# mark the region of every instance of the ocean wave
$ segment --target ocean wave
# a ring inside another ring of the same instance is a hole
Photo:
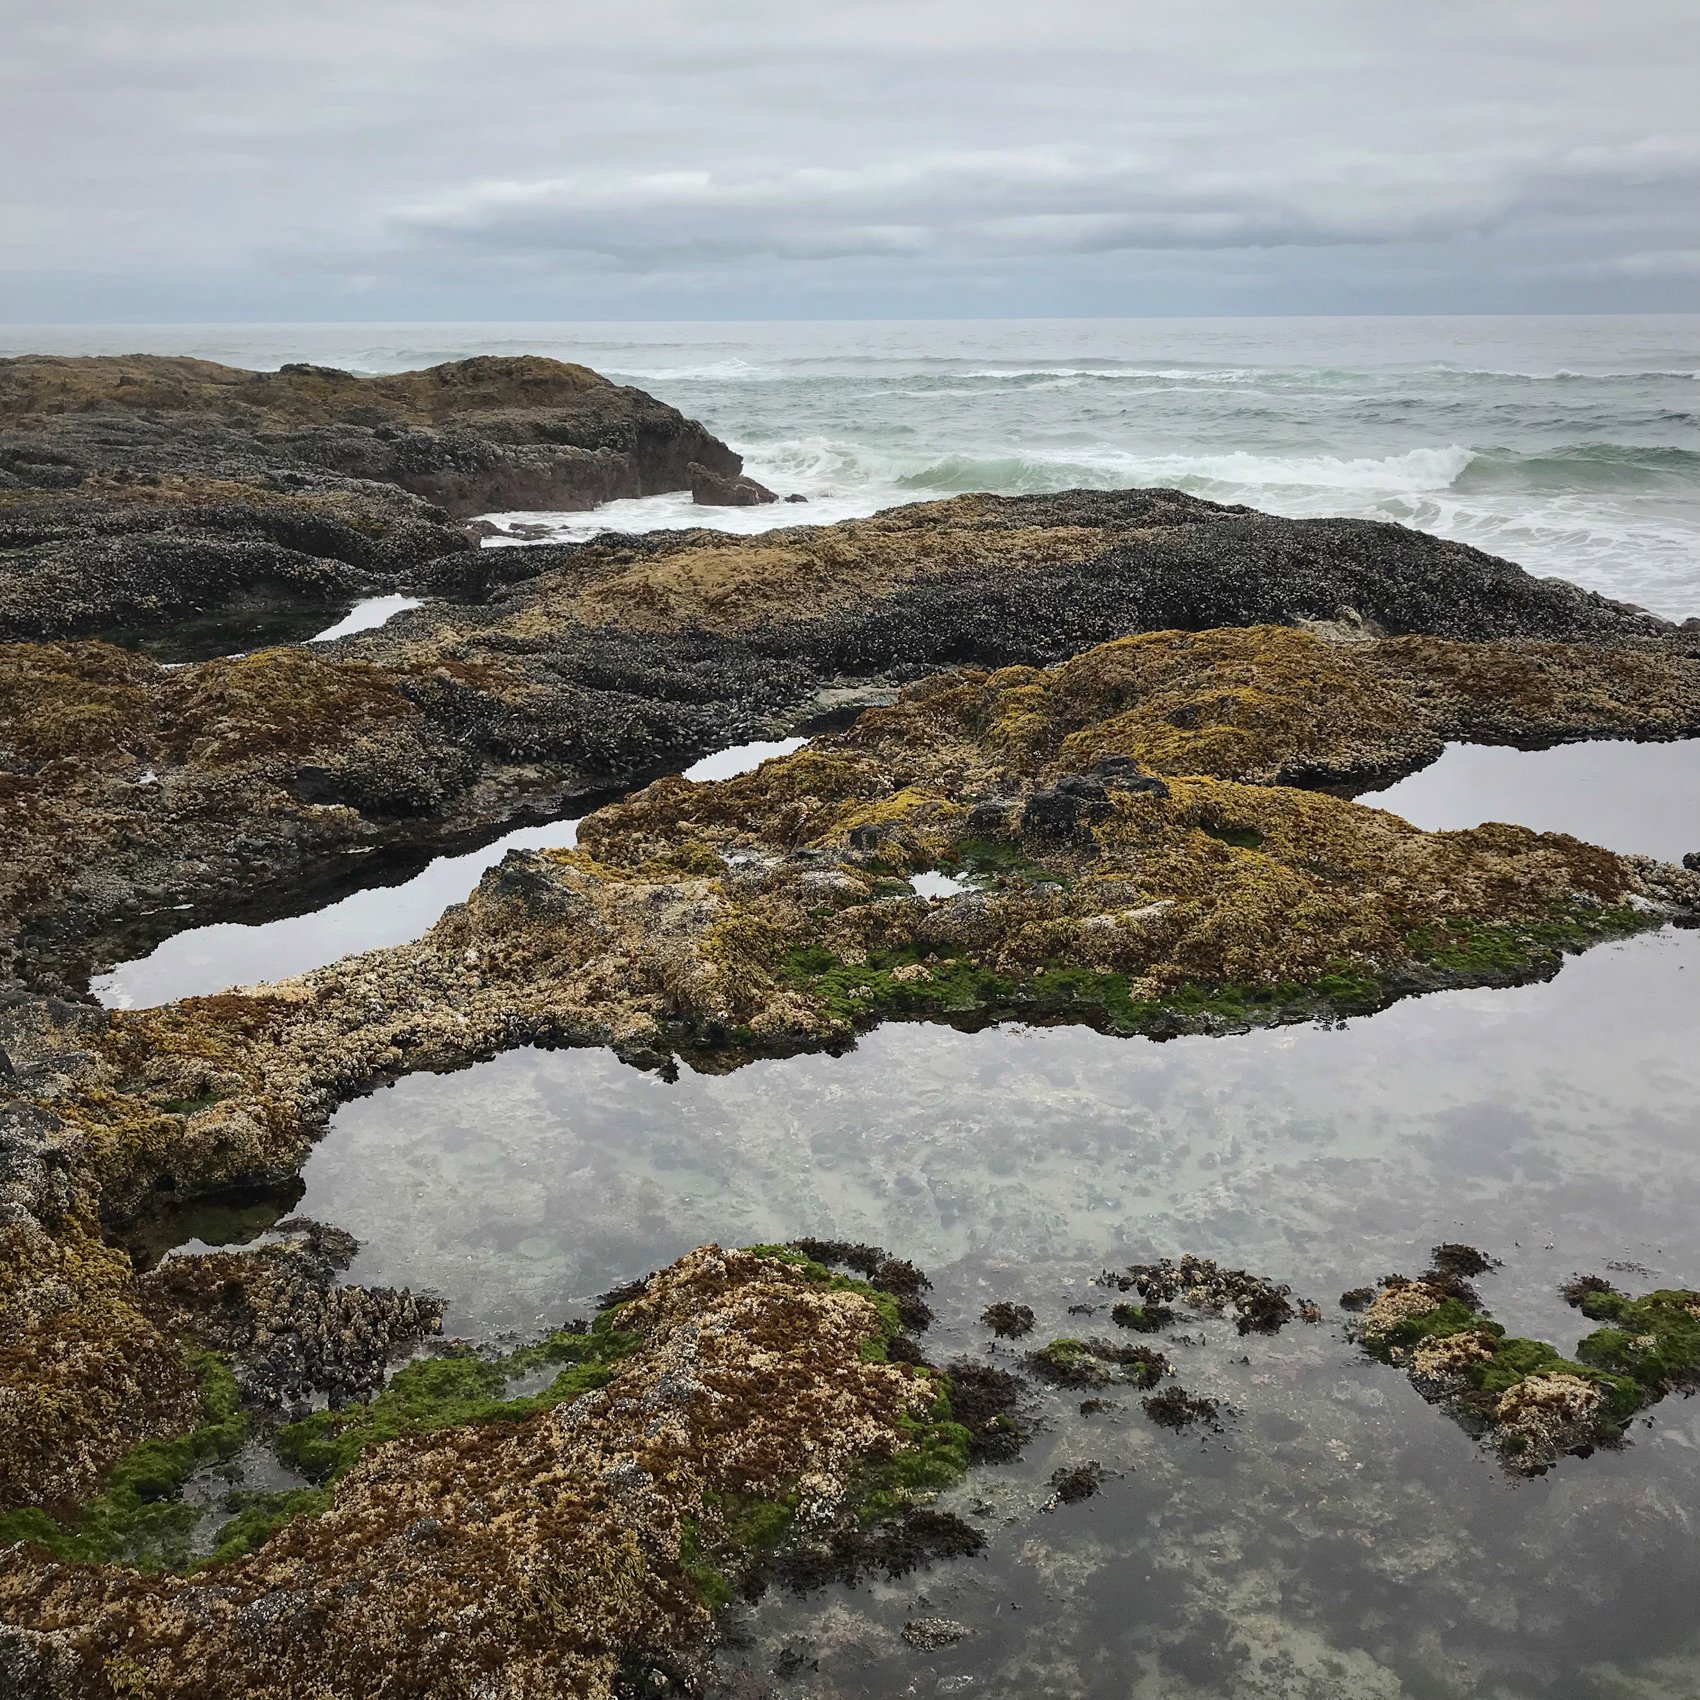
[[[720,360],[668,367],[629,368],[621,367],[609,368],[608,376],[623,380],[639,382],[744,381],[771,381],[793,375],[774,367],[758,366],[735,356]]]
[[[1436,362],[1413,369],[1420,372],[1455,377],[1561,384],[1653,380],[1700,380],[1700,368],[1635,368],[1592,372],[1566,368],[1536,371],[1516,369],[1466,367]]]
[[[1460,483],[1467,488],[1503,485],[1541,490],[1599,489],[1669,486],[1688,490],[1700,484],[1700,452],[1672,445],[1641,445],[1602,441],[1560,445],[1538,452],[1515,453],[1503,450],[1479,454]]]
[[[1000,367],[983,367],[950,373],[951,378],[979,382],[1059,379],[1122,382],[1190,382],[1232,384],[1252,382],[1268,378],[1279,369],[1256,367],[1159,367],[1107,364]]]
[[[1123,451],[1033,452],[1007,457],[948,456],[900,475],[902,487],[946,492],[984,489],[1012,491],[1054,490],[1076,484],[1098,487],[1173,485],[1189,489],[1243,494],[1283,488],[1348,492],[1413,493],[1450,488],[1474,458],[1474,451],[1456,443],[1381,457],[1277,456],[1241,451],[1207,454],[1137,454]]]

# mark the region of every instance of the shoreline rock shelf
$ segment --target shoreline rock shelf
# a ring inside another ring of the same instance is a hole
[[[479,1359],[438,1358],[384,1414],[367,1443],[327,1454],[333,1485],[276,1529],[252,1528],[263,1544],[188,1576],[33,1562],[26,1547],[0,1551],[0,1613],[26,1631],[0,1632],[0,1669],[35,1678],[21,1693],[267,1696],[288,1691],[471,1693],[493,1667],[513,1694],[607,1696],[634,1671],[690,1689],[713,1642],[714,1612],[735,1586],[760,1580],[783,1542],[781,1575],[804,1581],[863,1563],[899,1574],[929,1556],[975,1550],[981,1537],[927,1502],[965,1471],[974,1435],[951,1415],[949,1380],[910,1354],[887,1358],[900,1326],[884,1294],[783,1248],[728,1252],[712,1246],[692,1252],[599,1317],[591,1330],[554,1339],[558,1394],[504,1404],[477,1395]],[[317,1433],[357,1437],[384,1400],[314,1420]]]
[[[0,1677],[27,1695],[237,1695],[347,1683],[461,1694],[498,1665],[526,1695],[691,1688],[731,1590],[770,1573],[815,1583],[977,1550],[978,1534],[928,1501],[976,1459],[1009,1456],[1016,1377],[970,1364],[953,1390],[910,1338],[929,1318],[919,1270],[863,1245],[699,1249],[612,1300],[597,1321],[498,1357],[430,1342],[442,1309],[432,1296],[343,1284],[353,1244],[332,1225],[281,1222],[263,1246],[136,1265],[114,1236],[162,1205],[286,1185],[339,1103],[410,1072],[445,1071],[523,1044],[607,1046],[640,1066],[724,1071],[761,1056],[843,1047],[880,1020],[1073,1022],[1157,1038],[1375,1011],[1406,995],[1548,977],[1567,953],[1700,915],[1700,871],[1509,825],[1433,834],[1346,795],[1424,766],[1450,741],[1521,744],[1700,735],[1700,633],[1399,526],[1280,519],[1159,490],[963,498],[749,538],[698,530],[483,553],[453,521],[487,508],[562,507],[692,486],[704,501],[769,499],[705,430],[641,393],[551,361],[475,361],[377,380],[300,366],[261,376],[188,360],[0,361],[0,736],[8,857],[0,876],[0,1537],[0,1630]],[[772,736],[819,702],[872,683],[901,691],[848,727],[724,781],[664,777],[582,819],[576,848],[511,854],[418,939],[276,982],[141,1010],[105,1011],[80,994],[90,966],[263,890],[329,878],[353,854],[438,846],[636,783],[727,739]],[[1455,1245],[1421,1278],[1362,1290],[1361,1342],[1479,1427],[1516,1470],[1598,1440],[1694,1371],[1700,1300],[1578,1281],[1573,1301],[1602,1325],[1569,1361],[1487,1319]],[[1283,1288],[1197,1258],[1128,1269],[1109,1338],[1058,1336],[1031,1358],[1062,1386],[1158,1382],[1173,1303],[1235,1317],[1242,1333],[1320,1317]],[[265,597],[305,606],[403,585],[459,595],[315,649],[279,648],[176,668],[74,633]],[[311,1483],[253,1499],[224,1533],[212,1568],[190,1572],[183,1482],[261,1427]],[[1154,1421],[1209,1429],[1219,1402],[1172,1387],[1145,1403]],[[986,1324],[1021,1337],[1034,1314],[1005,1303]]]
[[[256,373],[183,357],[22,357],[0,360],[0,549],[8,558],[0,583],[0,636],[39,638],[90,631],[258,599],[327,604],[404,587],[476,595],[525,565],[502,551],[482,552],[454,522],[497,509],[587,509],[608,501],[688,489],[697,477],[741,486],[741,459],[703,427],[641,391],[616,385],[585,367],[534,357],[469,359],[414,372],[370,378],[301,363]]]

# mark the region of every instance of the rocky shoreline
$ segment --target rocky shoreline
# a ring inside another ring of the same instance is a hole
[[[974,1533],[928,1507],[1008,1417],[1008,1388],[924,1363],[919,1272],[867,1248],[699,1249],[573,1330],[502,1359],[425,1351],[441,1308],[428,1296],[344,1283],[351,1248],[332,1226],[287,1223],[265,1247],[136,1266],[114,1235],[161,1205],[287,1183],[338,1104],[383,1082],[532,1044],[609,1046],[642,1067],[728,1070],[759,1056],[842,1047],[879,1020],[1080,1022],[1114,1034],[1210,1034],[1373,1010],[1418,992],[1539,980],[1588,945],[1700,916],[1700,872],[1510,825],[1432,834],[1352,798],[1463,741],[1521,744],[1700,736],[1700,632],[1397,526],[1279,519],[1159,490],[955,500],[748,538],[698,531],[482,551],[451,521],[492,506],[566,507],[688,485],[737,496],[738,457],[661,403],[552,361],[482,361],[370,381],[300,366],[264,377],[190,361],[0,361],[0,730],[0,798],[13,839],[0,888],[0,1504],[0,1673],[23,1696],[312,1692],[327,1670],[419,1694],[457,1694],[498,1664],[525,1695],[696,1691],[719,1604],[781,1548],[808,1579],[973,1550]],[[429,849],[602,792],[631,793],[584,818],[575,849],[513,853],[419,939],[274,983],[137,1011],[103,1011],[83,994],[90,967],[257,893],[332,878],[352,854]],[[1519,1354],[1438,1255],[1434,1271],[1366,1292],[1362,1344],[1426,1377],[1520,1469],[1586,1446],[1691,1373],[1692,1293],[1577,1290],[1589,1316],[1626,1318],[1661,1343],[1660,1363]],[[268,596],[309,603],[401,584],[445,597],[365,635],[172,667],[77,631]],[[208,1571],[178,1576],[183,1530],[167,1509],[190,1468],[281,1422],[319,1485],[244,1513]],[[662,773],[716,742],[757,737],[873,691],[896,699],[738,778],[699,784]],[[1159,1380],[1154,1350],[1064,1339],[1035,1371]],[[1177,1429],[1210,1420],[1209,1402],[1169,1388],[1147,1413]],[[1215,1287],[1150,1266],[1151,1303]],[[1279,1310],[1286,1292],[1245,1278],[1232,1292]],[[549,1366],[548,1398],[509,1384]]]
[[[579,367],[539,358],[479,358],[373,379],[300,363],[262,374],[179,357],[22,357],[0,360],[0,586],[0,637],[37,639],[118,628],[260,602],[329,607],[389,589],[477,596],[523,563],[485,554],[456,522],[493,509],[588,509],[607,501],[687,489],[709,477],[736,484],[742,460],[703,428],[654,398]]]

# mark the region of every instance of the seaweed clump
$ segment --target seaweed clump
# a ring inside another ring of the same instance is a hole
[[[1018,1338],[1030,1332],[1035,1325],[1035,1314],[1031,1307],[1006,1301],[999,1301],[987,1307],[980,1318],[981,1322],[1000,1338]]]
[[[1036,1377],[1055,1386],[1072,1389],[1098,1389],[1116,1383],[1149,1388],[1173,1371],[1165,1355],[1151,1347],[1122,1345],[1101,1339],[1081,1340],[1068,1337],[1055,1339],[1026,1357],[1027,1366]]]
[[[1018,1455],[1030,1432],[1018,1413],[1024,1386],[1018,1377],[994,1366],[964,1359],[945,1366],[952,1417],[968,1431],[970,1462],[1006,1462]]]
[[[1147,1306],[1181,1302],[1195,1309],[1234,1318],[1239,1333],[1275,1333],[1301,1313],[1294,1306],[1291,1288],[1246,1271],[1226,1268],[1211,1259],[1184,1254],[1178,1260],[1131,1266],[1120,1274],[1107,1271],[1099,1277],[1099,1283],[1122,1291],[1137,1290]],[[1122,1326],[1139,1327],[1142,1321],[1132,1319],[1137,1307],[1117,1306],[1117,1312],[1127,1310],[1131,1319],[1112,1313]]]
[[[1111,1309],[1111,1319],[1116,1325],[1139,1332],[1155,1332],[1172,1325],[1176,1314],[1170,1306],[1155,1304],[1137,1305],[1119,1301]]]
[[[1061,1467],[1050,1476],[1051,1495],[1048,1504],[1076,1504],[1092,1497],[1097,1493],[1106,1477],[1102,1467],[1097,1461],[1091,1461],[1070,1467]]]
[[[1448,1409],[1495,1450],[1507,1467],[1524,1474],[1542,1474],[1564,1455],[1587,1456],[1597,1448],[1621,1445],[1630,1419],[1674,1390],[1700,1385],[1700,1292],[1666,1288],[1632,1299],[1598,1276],[1578,1276],[1562,1287],[1563,1297],[1602,1326],[1583,1338],[1569,1358],[1547,1342],[1512,1336],[1486,1310],[1463,1272],[1480,1273],[1492,1264],[1455,1256],[1460,1248],[1436,1247],[1433,1267],[1415,1280],[1397,1275],[1385,1277],[1358,1324],[1359,1340],[1371,1354],[1404,1368],[1421,1394]]]
[[[1219,1415],[1222,1402],[1210,1396],[1192,1394],[1177,1384],[1147,1396],[1141,1402],[1145,1413],[1160,1426],[1180,1431],[1203,1423],[1216,1431],[1220,1429]]]
[[[911,1261],[894,1257],[881,1248],[862,1243],[801,1237],[790,1242],[790,1248],[819,1263],[852,1269],[864,1277],[870,1287],[893,1298],[902,1326],[912,1332],[924,1331],[932,1322],[933,1313],[920,1296],[932,1286],[930,1278]]]

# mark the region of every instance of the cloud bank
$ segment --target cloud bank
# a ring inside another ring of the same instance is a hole
[[[0,320],[859,315],[1681,309],[1700,307],[1694,236],[1700,201],[1700,13],[1685,0],[1385,3],[1377,0],[1197,0],[1185,7],[957,0],[688,4],[659,0],[489,0],[482,8],[441,0],[224,0],[13,0],[0,72],[0,142],[13,166],[0,186]]]

